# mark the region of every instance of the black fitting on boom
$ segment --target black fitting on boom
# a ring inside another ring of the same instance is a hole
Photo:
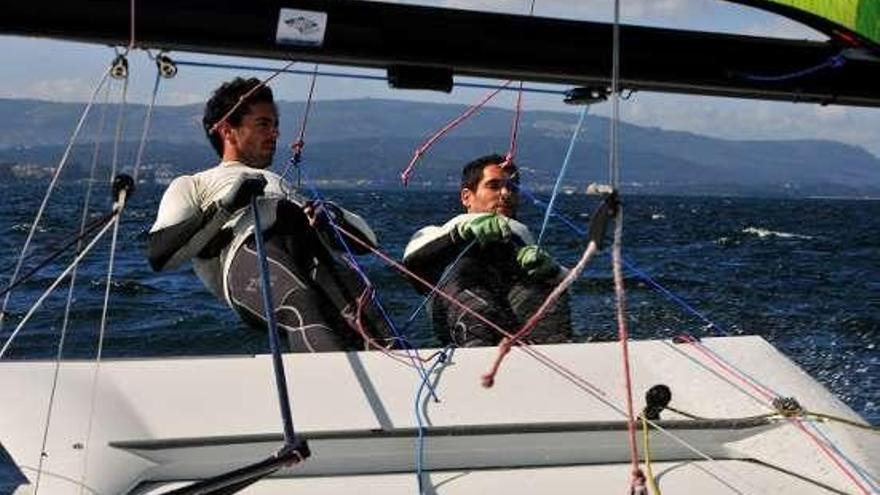
[[[595,242],[598,250],[601,250],[604,244],[606,228],[609,221],[617,215],[620,204],[619,198],[616,190],[605,191],[601,186],[591,190],[592,186],[588,190],[588,194],[601,194],[604,196],[602,201],[591,215],[589,223],[588,240]]]
[[[664,384],[659,384],[652,387],[646,392],[645,397],[646,405],[643,411],[645,418],[649,420],[659,420],[661,412],[667,407],[671,400],[672,396],[670,388]]]
[[[133,194],[135,189],[135,181],[130,175],[124,174],[119,174],[114,179],[112,185],[112,193],[114,201],[118,201],[122,191],[125,191],[126,195],[126,200],[130,198]]]

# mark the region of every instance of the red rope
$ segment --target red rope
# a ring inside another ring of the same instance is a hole
[[[691,345],[696,349],[707,357],[718,366],[744,384],[755,391],[770,403],[777,396],[765,387],[754,382],[737,370],[733,368],[717,356],[709,349],[690,335],[683,335],[678,338]]]
[[[444,291],[414,273],[386,254],[370,245],[345,229],[337,225],[338,231],[372,253],[394,268],[426,288],[432,291],[437,295],[481,321],[500,334],[508,338],[513,335],[493,322],[462,303]],[[568,369],[540,351],[531,347],[528,343],[520,341],[516,347],[534,358],[583,390],[589,393],[604,396],[608,396],[605,392],[574,372]]]
[[[512,163],[516,154],[518,131],[521,117],[523,88],[523,83],[521,80],[519,84],[515,108],[515,112],[511,131],[509,148],[504,161],[500,166],[503,168]]]
[[[291,146],[294,163],[299,163],[305,143],[304,142],[304,137],[313,101],[313,97],[316,83],[319,64],[315,64],[311,78],[310,86],[308,95],[297,139]]]
[[[252,94],[269,83],[273,79],[293,65],[296,61],[290,61],[288,64],[281,68],[240,97],[234,106],[227,112],[210,128],[209,133],[213,133],[217,131],[217,128],[229,118]]]
[[[628,341],[629,337],[626,310],[626,299],[622,269],[621,243],[622,237],[622,226],[623,222],[622,211],[618,208],[615,225],[614,242],[612,248],[612,261],[616,300],[616,313],[618,325],[618,333],[621,346],[623,363],[625,385],[629,442],[632,468],[631,477],[631,491],[635,493],[644,488],[644,476],[639,466],[639,460],[636,437],[636,424],[633,405],[630,360],[628,348]]]
[[[130,51],[135,45],[136,40],[135,35],[135,20],[136,10],[135,12],[136,4],[136,0],[131,0],[130,5],[130,37],[129,44],[126,51]]]
[[[427,362],[433,359],[433,355],[426,358],[421,357],[416,350],[414,354],[397,352],[378,342],[370,333],[365,326],[363,318],[365,309],[373,299],[375,288],[371,285],[367,285],[357,300],[356,312],[349,324],[359,335],[364,341],[366,350],[374,349],[379,351],[391,358],[405,365],[415,368],[414,359],[423,362]]]
[[[438,140],[473,114],[491,100],[501,91],[513,82],[509,80],[494,90],[490,92],[480,101],[470,107],[458,117],[449,122],[438,131],[431,136],[420,146],[416,150],[407,167],[401,172],[400,177],[404,186],[407,186],[415,166],[425,152]]]
[[[797,418],[789,418],[798,428],[812,440],[821,451],[857,486],[860,491],[866,495],[870,495],[870,491],[862,485],[851,471],[851,470],[844,466],[838,457],[819,439],[814,435],[803,425],[801,420]]]
[[[699,351],[707,357],[721,369],[762,396],[770,402],[777,396],[765,387],[756,383],[741,372],[733,368],[721,359],[712,351],[689,335],[683,335],[678,338],[684,342],[692,345]],[[835,464],[837,468],[859,488],[866,495],[870,493],[861,484],[854,475],[827,446],[806,429],[799,418],[789,417],[785,417],[790,421],[799,429],[817,446],[819,450]]]
[[[483,385],[490,388],[494,382],[494,378],[498,371],[503,360],[509,351],[510,347],[516,344],[528,335],[545,315],[548,310],[580,275],[592,257],[598,249],[596,243],[591,241],[578,263],[552,291],[541,305],[516,333],[507,338],[503,339],[499,346],[499,352],[489,371],[483,377]]]

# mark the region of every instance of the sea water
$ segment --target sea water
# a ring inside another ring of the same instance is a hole
[[[880,201],[656,196],[627,195],[623,198],[626,287],[632,339],[669,338],[686,332],[698,336],[760,334],[874,425],[880,422]],[[110,300],[109,318],[103,353],[104,357],[210,355],[267,352],[267,337],[241,324],[230,309],[207,293],[189,267],[155,274],[145,260],[146,232],[152,223],[162,187],[141,184],[126,210],[120,230]],[[410,234],[426,224],[441,224],[460,209],[457,192],[400,189],[379,191],[353,190],[322,191],[323,195],[362,215],[374,227],[385,251],[399,260]],[[79,267],[64,356],[68,358],[94,357],[108,267],[109,235]],[[609,340],[617,337],[610,258],[606,252],[596,258],[572,290],[572,311],[578,340]],[[0,276],[7,282],[41,200],[46,184],[19,182],[0,185],[4,206],[0,213]],[[32,251],[22,272],[38,263],[77,232],[80,221],[84,184],[62,183],[37,230]],[[583,231],[596,200],[581,193],[558,197],[556,210],[573,223],[573,227],[552,219],[544,236],[544,245],[561,263],[572,266],[584,248]],[[54,358],[67,294],[64,285],[41,308],[13,344],[6,359]],[[422,301],[407,281],[377,258],[365,256],[361,260],[391,317],[398,322],[404,322]],[[12,294],[0,338],[2,343],[33,302],[67,264],[69,253],[40,271]],[[426,318],[419,316],[406,333],[415,346],[437,344]],[[544,211],[523,196],[519,216],[538,235]],[[94,192],[92,220],[109,210],[109,192],[102,186]],[[0,457],[0,493],[8,491],[16,472]],[[685,303],[676,301],[656,288],[658,284]]]

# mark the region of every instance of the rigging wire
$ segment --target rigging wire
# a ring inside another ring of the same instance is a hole
[[[572,134],[563,163],[557,176],[545,213],[542,223],[537,242],[537,246],[540,248],[550,217],[553,212],[554,205],[569,164],[575,144],[580,133],[584,121],[590,105],[584,105],[581,111],[576,125]]]
[[[13,281],[6,287],[0,291],[0,295],[5,295],[9,293],[18,286],[26,282],[34,275],[47,266],[53,261],[63,254],[70,248],[77,244],[90,234],[99,228],[111,218],[114,214],[112,212],[88,223],[81,233],[69,240],[63,245],[59,247],[52,253],[17,279]]]
[[[14,340],[24,326],[44,301],[65,278],[70,274],[73,269],[91,250],[100,238],[117,222],[118,214],[106,223],[90,242],[74,259],[68,266],[43,293],[33,304],[29,311],[25,315],[8,338],[0,350],[0,359],[3,358]]]
[[[115,219],[110,248],[102,310],[97,344],[96,354],[90,387],[90,402],[85,439],[85,450],[81,477],[80,494],[87,478],[89,455],[91,451],[90,446],[95,409],[97,404],[97,390],[103,353],[103,347],[107,328],[110,294],[112,286],[116,251],[118,242],[119,219],[128,199],[130,191],[120,186],[116,203],[118,213]],[[157,73],[152,92],[151,101],[144,118],[142,134],[134,167],[131,185],[132,189],[137,183],[137,177],[152,118],[152,112],[156,102],[159,88],[159,84],[162,78],[162,68],[157,63]],[[114,150],[117,150],[121,137],[120,126],[117,126],[116,140],[114,142]],[[122,105],[124,106],[128,78],[126,73],[124,84]],[[114,156],[112,180],[116,180],[116,156]]]
[[[527,342],[520,341],[514,348],[519,350],[531,356],[538,362],[557,374],[564,379],[626,419],[626,411],[609,400],[606,392],[591,383],[584,378],[560,364],[538,349],[531,346]],[[719,471],[723,471],[729,476],[757,490],[750,481],[737,473],[720,464],[710,456],[672,432],[662,427],[652,420],[648,420],[649,424],[678,444],[709,462]],[[433,285],[409,270],[404,266],[380,250],[369,245],[364,241],[340,226],[336,226],[340,233],[374,254],[386,263],[402,273],[415,282],[429,289],[434,289]],[[511,336],[511,334],[462,303],[442,290],[436,290],[436,294],[478,319],[494,330],[505,336]],[[695,464],[696,467],[737,493],[742,493],[734,487],[731,483],[705,467]]]
[[[412,158],[406,168],[400,173],[400,178],[404,186],[408,185],[411,176],[416,165],[421,158],[437,141],[454,128],[473,115],[476,111],[480,109],[511,84],[512,80],[508,80],[500,86],[489,92],[478,102],[472,105],[457,117],[450,121],[432,135],[421,145],[416,150]]]
[[[109,67],[102,74],[91,95],[69,140],[66,148],[54,172],[40,206],[31,225],[20,253],[10,280],[16,280],[39,223],[44,213],[51,195],[63,169],[69,158],[74,145],[98,94],[110,75]],[[0,330],[1,332],[11,292],[7,292],[0,307]]]
[[[381,317],[393,334],[396,341],[401,343],[407,358],[412,362],[411,366],[419,372],[420,377],[424,379],[426,372],[423,363],[423,359],[405,336],[398,329],[386,311],[379,295],[373,291],[368,295],[365,291],[359,299],[358,320],[360,320],[360,313],[363,304],[369,301],[373,302]],[[361,266],[357,261],[352,250],[342,234],[343,230],[328,213],[327,219],[337,241],[343,248],[345,252],[345,259],[363,282],[368,291],[373,285]],[[324,200],[321,194],[308,179],[305,169],[300,165],[306,185],[308,184],[313,197],[322,203]],[[384,354],[394,359],[399,359],[393,352],[380,346],[373,345]],[[436,397],[435,391],[431,388],[431,393]]]
[[[707,328],[711,328],[725,336],[730,334],[723,331],[720,326],[711,321],[701,313],[689,305],[682,299],[655,281],[648,275],[636,267],[625,259],[623,259],[624,264],[637,275],[655,288],[672,301],[679,303],[685,309],[708,323]],[[705,346],[701,346],[708,353],[712,353],[716,359],[724,363],[726,367],[732,369],[751,384],[769,391],[774,398],[780,395],[770,389],[751,376],[747,374],[725,359]],[[767,402],[739,386],[738,384],[723,376],[695,360],[694,362],[715,374],[721,379],[742,392],[748,397],[765,407],[769,407]],[[821,419],[838,420],[842,423],[861,428],[873,428],[834,416],[818,413],[812,413],[806,412],[805,416],[814,416]],[[555,212],[552,215],[562,222],[573,232],[579,235],[585,235],[586,231],[580,228],[564,216]],[[853,470],[860,474],[865,470],[845,456],[839,448],[831,444],[834,449],[852,466]],[[542,202],[535,197],[529,190],[523,187],[521,191],[526,193],[535,205],[541,206]],[[695,359],[681,352],[675,345],[664,342],[675,351],[692,360]],[[668,409],[688,417],[693,416],[667,406]]]
[[[122,80],[122,86],[120,100],[117,111],[116,124],[111,163],[110,182],[116,176],[118,165],[120,149],[120,144],[122,141],[122,135],[124,131],[128,88],[129,83],[127,65],[126,61],[124,72],[115,72],[113,77]],[[125,60],[123,54],[116,58],[122,57],[122,60]]]
[[[283,67],[277,70],[272,74],[250,90],[239,97],[238,101],[207,131],[210,133],[214,133],[234,112],[238,110],[245,101],[254,93],[266,85],[275,78],[297,62],[293,59]]]
[[[880,493],[880,484],[868,471],[853,460],[842,451],[833,441],[828,434],[822,431],[819,424],[812,422],[806,424],[840,457],[867,483],[872,491],[876,493]],[[878,427],[872,427],[849,421],[842,418],[836,418],[836,420],[849,425],[861,428],[867,428],[876,433]],[[827,415],[806,412],[804,416],[821,417],[830,417]]]
[[[632,381],[628,343],[629,335],[622,262],[622,249],[623,215],[622,207],[618,205],[614,220],[615,225],[612,248],[612,268],[615,288],[617,325],[623,363],[629,441],[632,472],[630,488],[632,494],[646,493],[645,477],[640,468],[636,437],[636,421],[633,410]],[[620,0],[615,0],[613,26],[611,92],[612,116],[609,140],[609,180],[613,191],[619,191],[620,185],[619,141],[619,123],[620,119],[619,104],[620,56]]]
[[[132,176],[135,184],[138,183],[140,164],[141,165],[144,154],[145,148],[157,97],[160,82],[162,78],[162,73],[157,70],[150,101],[146,111],[142,132],[134,164]]]
[[[339,242],[345,247],[348,261],[365,284],[365,291],[359,299],[355,323],[368,347],[372,342],[374,346],[393,358],[392,352],[375,343],[361,325],[361,313],[368,299],[374,301],[375,306],[394,335],[395,340],[401,344],[411,362],[411,366],[417,370],[422,378],[425,378],[426,374],[422,358],[405,337],[396,328],[392,320],[388,315],[377,294],[370,292],[372,284],[357,262],[353,254],[344,240],[335,229],[335,223],[328,213],[329,224],[334,228],[334,234]],[[284,187],[284,180],[291,166],[295,166],[297,170],[298,187],[301,187],[304,172],[301,165],[302,155],[305,143],[305,135],[314,97],[319,65],[315,64],[312,71],[309,91],[306,105],[300,127],[298,137],[292,148],[294,154],[282,174],[282,187]],[[314,197],[321,201],[321,196],[315,187],[311,187]],[[431,387],[430,391],[435,400],[437,396],[435,391]],[[285,191],[286,196],[290,197],[290,191]],[[278,71],[272,77],[282,73]]]
[[[292,168],[296,168],[297,172],[297,189],[302,188],[302,174],[299,168],[305,145],[305,135],[308,121],[313,104],[314,92],[318,75],[318,69],[319,65],[315,64],[311,73],[309,90],[303,115],[301,119],[297,138],[291,145],[292,156],[288,161],[287,165],[280,175],[282,179],[287,179],[287,175]],[[281,187],[284,189],[286,185],[286,180],[282,180]],[[285,195],[290,196],[290,190],[285,190]]]
[[[73,296],[76,283],[77,267],[71,273],[67,297],[53,369],[53,378],[44,422],[40,453],[34,485],[34,494],[38,493],[43,470],[44,461],[47,455],[46,449],[60,372],[61,365],[73,301]],[[88,224],[90,202],[95,176],[110,94],[110,85],[106,85],[104,100],[98,124],[87,186],[84,198],[80,227],[80,236],[85,235]],[[77,240],[77,252],[82,248],[82,242]]]
[[[112,284],[112,279],[118,235],[119,219],[126,203],[127,193],[124,189],[119,192],[119,196],[114,207],[118,212],[113,221],[113,230],[109,252],[108,266],[101,318],[100,322],[95,361],[90,387],[90,402],[85,439],[85,448],[82,472],[80,481],[81,495],[86,481],[89,455],[95,408],[97,403],[97,387],[102,356],[104,339],[106,331],[110,291]]]
[[[503,168],[513,163],[516,155],[518,135],[522,112],[523,89],[524,83],[521,79],[518,83],[518,88],[516,94],[516,99],[515,110],[511,129],[509,146],[503,162],[499,166]],[[534,15],[536,0],[530,0],[530,4],[528,16],[531,17]]]

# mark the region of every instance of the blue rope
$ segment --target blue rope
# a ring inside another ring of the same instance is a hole
[[[282,70],[272,67],[248,65],[213,63],[193,61],[183,61],[175,60],[176,65],[206,68],[216,68],[281,73],[285,73],[312,76],[315,72],[318,76],[327,77],[368,80],[387,82],[387,77],[378,75],[358,74],[343,72],[288,69]],[[497,85],[481,83],[455,82],[452,86],[457,87],[480,89],[501,89],[505,91],[519,91],[519,87],[501,87]],[[522,91],[530,93],[564,96],[567,91],[524,87]]]
[[[419,495],[424,495],[424,482],[423,478],[424,454],[424,436],[426,431],[422,409],[420,405],[423,399],[423,393],[426,387],[433,391],[430,379],[438,366],[447,362],[454,347],[450,345],[442,350],[437,356],[435,361],[424,376],[417,391],[414,403],[414,411],[418,429],[417,445],[415,458],[416,472],[419,490]],[[435,395],[435,401],[439,402]]]
[[[847,462],[850,466],[864,481],[870,485],[872,492],[880,492],[880,486],[877,482],[865,468],[861,466],[846,455],[819,427],[819,425],[813,422],[805,422],[809,426],[823,439],[825,443]]]
[[[707,323],[707,329],[711,329],[715,331],[716,335],[729,336],[730,332],[724,330],[702,313],[690,305],[680,297],[664,287],[653,279],[646,273],[638,268],[625,258],[623,258],[624,265],[629,270],[674,302],[680,305],[683,309]],[[552,216],[556,218],[566,225],[572,231],[578,235],[583,236],[587,234],[586,229],[581,228],[572,221],[564,216],[553,211]],[[549,208],[545,206],[547,203],[535,197],[533,193],[521,185],[519,190],[524,193],[532,202],[536,206],[540,208]]]
[[[417,308],[412,313],[403,326],[401,330],[404,334],[421,311],[440,289],[445,282],[452,270],[477,241],[474,240],[464,247],[454,260],[447,267],[441,275],[438,281],[432,289],[422,300]]]
[[[258,197],[254,195],[251,199],[251,209],[253,213],[255,230],[254,235],[259,263],[262,299],[269,333],[269,340],[272,356],[272,360],[281,415],[283,424],[285,447],[291,447],[296,445],[296,440],[284,367],[281,358],[281,354],[274,309],[271,292],[270,275],[258,205]]]
[[[830,57],[818,65],[786,74],[776,75],[764,75],[744,74],[740,75],[745,79],[755,81],[772,82],[785,81],[802,77],[830,68],[836,69],[841,67],[845,64],[846,60],[842,52]]]
[[[409,341],[398,329],[386,311],[382,302],[378,295],[377,291],[372,291],[371,300],[375,305],[380,314],[392,332],[396,341],[401,343],[403,347],[414,364],[423,380],[427,376],[423,363],[412,354],[414,348]],[[352,267],[365,284],[372,286],[371,282],[361,266],[356,259],[348,243],[340,232],[338,227],[332,217],[328,214],[326,216],[336,238],[338,243],[344,248],[347,257]],[[323,202],[324,200],[320,192],[309,181],[302,163],[299,163],[299,170],[313,197],[319,201]],[[430,387],[431,394],[436,398],[435,391]]]
[[[571,137],[567,151],[558,175],[548,204],[546,208],[544,218],[538,238],[537,245],[540,249],[545,231],[547,226],[563,179],[566,173],[572,153],[586,115],[590,105],[584,105],[581,111],[578,122]]]

